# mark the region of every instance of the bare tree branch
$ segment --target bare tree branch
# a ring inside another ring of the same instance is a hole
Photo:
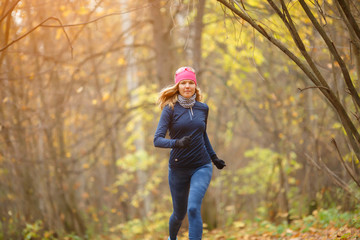
[[[336,142],[334,138],[332,138],[331,142],[333,143],[337,151],[339,158],[340,161],[350,176],[359,187],[360,187],[360,183],[358,179],[356,178],[354,173],[347,165],[342,157],[342,156]]]
[[[288,49],[287,49],[285,45],[276,39],[271,36],[266,32],[264,28],[259,25],[252,19],[242,12],[237,9],[233,6],[229,4],[226,0],[216,0],[219,2],[229,9],[238,16],[243,19],[247,22],[256,30],[282,51],[300,67],[303,71],[317,87],[322,85],[307,66],[297,57]]]
[[[360,40],[360,29],[355,19],[351,13],[349,6],[348,6],[344,0],[337,0],[337,1],[341,7],[346,17],[353,29],[355,33],[359,40]]]
[[[136,11],[134,10],[128,10],[130,11],[121,12],[117,12],[101,16],[95,19],[85,22],[73,24],[57,25],[42,25],[42,27],[53,28],[73,27],[76,27],[90,24],[98,21],[104,18],[112,16],[121,15],[129,12]]]
[[[17,0],[17,2],[15,2],[13,6],[2,16],[1,15],[0,22],[0,23],[13,11],[16,6],[20,1],[21,0]]]
[[[320,165],[316,163],[316,161],[310,157],[306,152],[305,155],[312,165],[316,167],[319,171],[325,172],[332,180],[333,182],[343,189],[357,200],[360,201],[360,200],[356,195],[349,187],[347,183],[346,183],[336,175],[333,171],[328,168],[324,162],[320,161]]]
[[[63,25],[60,19],[54,17],[50,17],[45,20],[23,35],[17,39],[13,40],[13,41],[2,48],[1,47],[0,52],[2,52],[15,43],[19,41],[40,27],[41,27],[62,28],[67,38],[70,45],[71,50],[71,54],[73,57],[73,49],[68,36],[65,30],[65,27],[72,27],[81,26],[96,22],[97,21],[104,18],[117,15],[125,14],[131,12],[136,11],[140,9],[150,7],[154,5],[154,3],[152,3],[144,6],[140,8],[136,8],[122,12],[113,13],[105,15],[90,21],[81,23],[73,24],[69,24]],[[50,20],[54,20],[58,21],[60,25],[49,25],[43,24],[46,22]],[[19,3],[20,0],[18,0]],[[167,4],[167,3],[168,2],[164,3]]]
[[[301,92],[309,89],[313,89],[320,88],[330,91],[330,89],[325,87],[319,86],[320,87],[314,86],[310,87],[302,88],[299,88],[297,89]]]
[[[360,39],[358,38],[357,37],[355,31],[352,27],[350,23],[347,19],[344,12],[341,8],[338,1],[335,1],[335,4],[339,12],[342,19],[343,19],[344,23],[347,27],[349,31],[349,33],[351,37],[351,41],[359,50],[360,48]]]
[[[305,2],[303,1],[305,0],[299,0],[299,2],[307,15],[317,30],[324,40],[330,51],[334,57],[337,62],[338,62],[344,77],[345,82],[349,89],[349,90],[357,105],[360,107],[360,98],[353,84],[349,73],[344,61],[341,57],[336,48],[334,44],[330,39],[324,30],[320,25]]]
[[[54,20],[60,23],[61,26],[62,24],[60,20],[60,19],[53,17],[49,17],[29,31],[17,39],[13,40],[13,41],[2,48],[1,47],[0,52],[4,51],[5,50],[15,43],[26,37],[28,35],[34,31],[38,28],[43,26],[44,23],[50,20]],[[71,50],[71,54],[73,57],[73,49],[69,38],[66,32],[64,27],[62,27],[63,29],[63,31],[68,41]]]

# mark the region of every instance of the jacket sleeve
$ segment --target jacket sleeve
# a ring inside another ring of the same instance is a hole
[[[207,111],[205,120],[205,124],[204,139],[206,149],[210,157],[212,158],[217,155],[216,154],[212,147],[212,146],[209,139],[206,131],[207,125],[207,121],[209,109],[207,106]]]
[[[173,148],[175,144],[176,140],[177,139],[166,139],[165,137],[170,125],[172,117],[172,111],[173,111],[170,107],[166,106],[165,106],[161,114],[160,118],[154,137],[154,145],[155,147],[164,148]]]

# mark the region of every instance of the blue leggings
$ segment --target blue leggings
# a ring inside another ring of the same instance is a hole
[[[186,213],[188,213],[189,225],[189,240],[201,240],[203,230],[201,214],[201,208],[202,200],[209,185],[212,175],[212,163],[210,163],[202,166],[196,169],[169,169],[169,183],[173,204],[173,212],[170,218],[169,225],[170,239],[175,240],[182,222],[185,217]]]

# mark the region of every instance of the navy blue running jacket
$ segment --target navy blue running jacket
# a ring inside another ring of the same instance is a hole
[[[172,168],[196,168],[211,162],[211,156],[217,155],[216,154],[211,145],[206,132],[207,120],[209,108],[206,104],[196,101],[194,106],[191,109],[183,107],[177,102],[172,110],[170,106],[165,106],[162,111],[160,119],[154,137],[154,143],[155,147],[166,148],[172,148],[170,153],[169,166]],[[186,136],[192,136],[190,144],[187,148],[176,148],[175,145],[176,140]],[[167,131],[169,131],[170,139],[165,138]]]

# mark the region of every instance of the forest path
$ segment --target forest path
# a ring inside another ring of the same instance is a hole
[[[261,234],[251,233],[245,229],[227,229],[225,230],[215,229],[211,231],[204,231],[203,240],[360,240],[360,229],[345,226],[338,228],[333,227],[321,228],[315,228],[311,227],[305,231],[303,228],[297,231],[291,229],[287,229],[280,234],[278,234],[271,232],[262,232]],[[188,233],[184,231],[179,238],[178,240],[187,239]]]

